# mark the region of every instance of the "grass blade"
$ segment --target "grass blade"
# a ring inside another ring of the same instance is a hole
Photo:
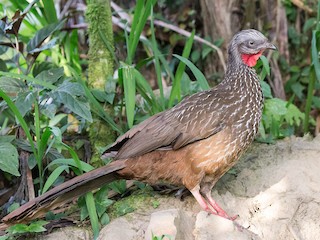
[[[139,42],[140,36],[148,18],[150,14],[150,12],[153,6],[156,2],[156,0],[145,0],[147,1],[142,0],[138,0],[136,6],[133,20],[131,28],[132,29],[130,33],[129,39],[127,63],[130,64],[132,63],[132,60],[138,44]]]
[[[122,82],[123,82],[125,99],[127,121],[129,128],[132,128],[134,120],[135,104],[135,98],[136,88],[135,79],[133,71],[133,67],[126,65],[128,66],[121,67],[119,70],[119,77]]]
[[[181,81],[183,74],[185,70],[185,62],[184,64],[181,60],[178,65],[173,83],[171,92],[169,100],[169,107],[172,107],[175,99],[181,100]],[[193,30],[191,35],[186,42],[186,44],[183,51],[182,57],[188,59],[191,52],[192,47],[195,33],[195,31]]]
[[[95,204],[94,197],[92,192],[90,192],[85,195],[85,199],[88,212],[90,219],[91,224],[94,236],[94,239],[97,239],[99,235],[99,224],[97,212]]]
[[[173,56],[177,58],[181,61],[185,63],[190,69],[194,75],[197,80],[199,84],[202,89],[202,90],[206,90],[210,89],[210,87],[204,75],[203,74],[192,62],[185,58],[176,54],[173,54]]]
[[[47,180],[42,190],[42,193],[40,194],[44,194],[46,191],[50,190],[49,189],[54,183],[61,174],[64,171],[70,167],[66,165],[62,165],[62,166],[57,167],[50,175]]]
[[[164,108],[165,110],[165,101],[163,87],[162,83],[161,68],[159,57],[161,55],[159,50],[157,46],[157,41],[156,41],[154,25],[153,20],[153,11],[151,8],[151,19],[150,23],[152,36],[151,34],[151,46],[154,56],[154,63],[156,72],[157,80],[158,85],[160,93],[160,104],[163,110]]]

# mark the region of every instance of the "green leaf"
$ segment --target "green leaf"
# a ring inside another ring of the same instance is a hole
[[[260,81],[262,89],[263,94],[265,98],[271,98],[273,97],[271,92],[271,88],[270,88],[269,84],[265,83],[267,82],[261,81]]]
[[[260,60],[262,61],[263,67],[265,70],[268,76],[269,74],[270,76],[270,68],[268,60],[263,54],[261,57],[260,55]]]
[[[49,139],[51,136],[51,129],[48,127],[46,127],[44,131],[41,135],[41,139],[39,140],[38,139],[38,143],[40,141],[40,145],[38,145],[39,149],[38,150],[39,158],[42,159],[44,157],[46,148],[47,148],[48,143]]]
[[[126,112],[127,120],[129,128],[132,128],[134,120],[135,106],[135,100],[136,86],[134,74],[133,67],[126,65],[128,66],[121,67],[119,70],[119,78],[121,78],[123,83],[124,89],[125,100]]]
[[[25,116],[26,113],[32,109],[32,106],[35,100],[35,96],[33,92],[26,92],[19,94],[17,98],[16,99],[15,104],[19,110],[22,116]]]
[[[41,224],[36,222],[35,223],[31,223],[28,227],[28,232],[32,232],[30,233],[34,232],[35,233],[44,232],[46,231],[46,227],[45,229],[42,225],[46,225],[42,223]]]
[[[265,109],[269,112],[274,115],[285,115],[287,112],[286,103],[287,105],[286,101],[282,101],[284,100],[277,98],[273,98],[271,99],[267,99],[265,102]]]
[[[57,167],[50,175],[47,180],[42,190],[42,194],[43,194],[51,187],[61,174],[64,171],[70,168],[69,167],[68,165],[63,165],[58,167]]]
[[[27,233],[28,231],[28,226],[25,224],[16,224],[12,226],[11,226],[6,230],[7,232],[12,234]]]
[[[12,144],[8,142],[5,142],[0,144],[0,168],[1,170],[9,173],[15,176],[20,176],[20,174],[18,170],[19,169],[19,165],[18,154],[17,150]]]
[[[210,87],[205,77],[201,71],[190,61],[187,59],[180,56],[176,54],[173,54],[173,56],[177,58],[181,61],[185,63],[190,69],[196,78],[199,83],[199,84],[202,89],[202,90],[206,90],[210,89]]]
[[[316,18],[310,18],[306,21],[305,22],[303,26],[303,33],[306,33],[307,31],[315,26],[317,22]]]
[[[304,116],[304,114],[293,104],[288,103],[290,104],[287,107],[288,110],[284,117],[285,119],[289,124],[290,125],[294,125],[295,123],[298,127],[300,125],[302,120],[303,120]]]
[[[55,68],[43,71],[39,73],[36,77],[38,79],[45,82],[49,82],[53,84],[54,83],[58,81],[64,74],[64,70],[61,66],[61,68]]]
[[[131,27],[131,30],[128,43],[128,56],[127,63],[131,64],[135,52],[140,38],[140,36],[148,18],[150,16],[151,10],[151,9],[156,2],[155,0],[145,0],[147,1],[142,0],[138,0],[134,11],[134,15]]]
[[[15,202],[13,204],[12,203],[8,209],[9,214],[10,213],[19,208],[20,206],[20,204]]]
[[[53,160],[51,163],[49,163],[47,167],[51,167],[55,165],[65,165],[69,166],[78,167],[78,165],[74,159],[70,158],[65,159],[61,158]],[[80,161],[81,168],[83,171],[88,172],[94,169],[91,165],[82,161]]]
[[[80,96],[84,96],[85,94],[83,87],[78,83],[66,81],[64,81],[55,91],[59,92],[63,92],[67,93],[71,95]]]
[[[95,240],[98,237],[99,233],[99,228],[100,230],[99,224],[98,217],[95,205],[94,197],[92,192],[90,192],[86,194],[85,197],[86,204],[89,215],[92,228],[94,235]]]
[[[120,204],[117,210],[117,214],[118,216],[122,216],[128,213],[130,213],[134,211],[134,208],[129,205],[129,204],[124,202],[123,204],[122,202],[121,206]]]
[[[28,53],[30,54],[40,52],[41,52],[45,50],[50,49],[56,45],[59,38],[53,38],[53,39],[49,41],[49,42],[45,44],[40,46],[40,47],[35,48]]]
[[[150,11],[151,15],[150,17],[151,37],[151,48],[153,52],[154,59],[154,63],[157,80],[157,82],[160,93],[159,101],[162,108],[165,109],[165,101],[163,87],[161,69],[161,64],[160,66],[161,57],[160,59],[161,54],[159,50],[155,34],[154,21],[153,9],[151,7]],[[174,79],[173,77],[172,80]]]
[[[185,64],[181,61],[180,61],[177,68],[175,75],[169,100],[169,107],[172,107],[175,99],[179,99],[177,100],[180,101],[182,96],[181,95],[181,81],[183,74],[185,70]],[[182,57],[185,57],[183,58],[188,59],[192,48],[195,32],[194,29],[191,35],[187,40],[183,51]]]
[[[0,240],[8,240],[12,238],[8,235],[2,235],[4,236],[0,236]]]
[[[81,85],[77,83],[66,82],[61,85],[54,91],[52,91],[50,95],[54,98],[59,102],[76,114],[92,123],[92,117],[89,104],[88,102],[83,100],[79,98],[76,97],[78,96],[82,96],[84,95],[84,91]]]
[[[112,128],[114,130],[121,134],[123,133],[123,131],[113,120],[105,111],[105,110],[101,105],[94,97],[87,86],[86,85],[84,81],[79,77],[78,73],[76,73],[74,69],[70,68],[68,68],[70,72],[71,72],[73,76],[77,81],[83,88],[86,96],[89,101],[92,108],[91,110],[109,124]]]
[[[15,138],[15,136],[11,135],[3,135],[5,136],[0,136],[0,145],[3,143],[8,143],[12,142]]]
[[[54,23],[50,24],[39,30],[33,38],[28,42],[27,47],[26,49],[28,53],[30,53],[35,50],[35,49],[40,47],[40,46],[43,42],[46,39],[54,32],[61,29],[65,22],[66,21],[60,21],[62,22]]]
[[[44,0],[46,1],[42,1],[44,8],[43,6],[44,15],[48,23],[54,23],[58,21],[57,14],[55,8],[54,1],[52,0]]]
[[[102,225],[106,225],[110,223],[110,218],[108,214],[106,213],[104,213],[101,217],[100,221]]]
[[[8,95],[15,95],[20,92],[26,90],[27,88],[26,84],[22,81],[15,78],[7,77],[0,77],[0,88]]]
[[[124,180],[117,180],[119,181],[114,181],[109,184],[109,187],[114,191],[120,194],[123,194],[126,190],[127,189],[126,186],[126,181]]]
[[[317,48],[317,40],[319,40],[320,32],[320,31],[316,31],[314,30],[312,34],[312,39],[311,44],[312,50],[311,48],[312,61],[316,75],[316,78],[319,83],[320,81],[320,69],[319,54],[319,50]],[[320,2],[319,5],[320,7]]]
[[[57,87],[49,83],[44,82],[32,77],[21,74],[14,73],[10,72],[4,72],[0,71],[0,75],[7,76],[5,77],[13,78],[22,79],[32,83],[37,84],[44,87],[53,90]],[[19,81],[23,82],[20,80],[19,80]]]
[[[4,71],[4,72],[8,71],[8,69],[5,62],[1,59],[0,60],[0,71]],[[2,55],[1,52],[0,55]]]
[[[291,88],[294,94],[296,94],[298,98],[302,100],[303,98],[304,100],[304,95],[303,91],[304,91],[306,87],[301,84],[300,82],[297,82],[293,84],[292,83]]]

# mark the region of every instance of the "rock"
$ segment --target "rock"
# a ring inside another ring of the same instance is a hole
[[[151,218],[145,236],[145,240],[152,240],[152,235],[160,237],[161,236],[169,236],[162,239],[167,240],[177,240],[192,239],[192,230],[194,225],[194,221],[191,215],[186,212],[176,209],[169,209],[171,210],[158,211],[151,214]]]
[[[211,239],[218,240],[235,239],[239,240],[258,239],[256,235],[244,229],[241,229],[234,224],[233,221],[228,220],[218,216],[208,214],[207,212],[202,211],[197,215],[196,220],[195,227],[193,232],[195,240],[206,240]]]
[[[40,236],[35,239],[40,240],[58,240],[56,239],[63,240],[89,240],[93,239],[93,235],[90,230],[82,228],[74,227],[64,227],[66,228],[61,228],[51,233],[44,236]]]
[[[127,219],[123,217],[121,218],[116,219],[109,224],[104,227],[100,232],[98,239],[99,240],[135,240],[136,238],[136,230],[132,228],[132,224],[130,224]]]

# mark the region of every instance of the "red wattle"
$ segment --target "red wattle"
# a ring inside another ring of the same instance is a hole
[[[256,54],[242,54],[241,57],[244,63],[250,67],[251,67],[255,66],[259,58],[262,54],[262,51],[261,51]]]

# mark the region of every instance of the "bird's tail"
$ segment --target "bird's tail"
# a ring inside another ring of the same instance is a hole
[[[111,163],[107,165],[83,174],[72,179],[52,189],[40,196],[28,202],[9,214],[4,217],[2,221],[8,224],[15,223],[13,224],[19,223],[28,222],[33,219],[43,217],[47,212],[56,208],[70,201],[75,198],[80,196],[85,193],[91,191],[100,187],[107,183],[118,179],[118,174],[115,172],[122,169],[125,167],[125,161],[119,160]]]

